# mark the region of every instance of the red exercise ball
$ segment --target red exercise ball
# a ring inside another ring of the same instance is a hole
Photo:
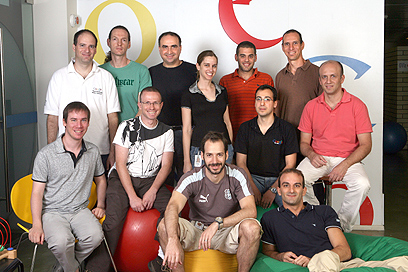
[[[141,213],[136,212],[129,208],[123,228],[114,256],[114,260],[118,271],[125,272],[132,272],[136,271],[141,272],[149,272],[148,263],[156,258],[158,253],[159,243],[158,241],[154,240],[155,235],[157,231],[156,225],[160,214],[158,210],[152,209]]]

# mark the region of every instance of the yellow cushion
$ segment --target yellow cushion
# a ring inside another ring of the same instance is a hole
[[[14,211],[18,218],[28,223],[32,224],[31,206],[30,203],[32,188],[33,184],[32,177],[32,173],[20,179],[16,182],[12,188],[11,193],[11,204]],[[92,184],[91,192],[89,200],[88,208],[91,209],[95,206],[97,199],[96,186],[94,182]]]
[[[185,252],[185,258],[184,262],[185,266],[185,272],[210,272],[212,271],[217,272],[221,271],[226,272],[232,271],[237,272],[238,266],[235,254],[228,254],[215,250],[207,250],[209,251],[198,250],[189,252]]]

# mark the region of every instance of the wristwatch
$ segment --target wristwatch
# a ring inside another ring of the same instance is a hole
[[[222,229],[223,227],[223,218],[221,217],[216,217],[215,220],[216,223],[217,221],[218,225],[218,230]]]
[[[270,190],[272,193],[277,194],[277,188],[275,187],[271,187]]]

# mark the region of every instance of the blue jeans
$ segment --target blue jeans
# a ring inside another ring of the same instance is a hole
[[[257,175],[251,174],[253,180],[256,186],[262,195],[277,181],[277,177],[265,177]],[[282,206],[282,197],[278,194],[276,194],[274,201],[278,206]]]
[[[201,150],[200,152],[199,147],[191,146],[190,151],[190,158],[193,169],[194,168],[200,166],[195,166],[195,155],[199,155],[201,154]],[[228,148],[228,153],[229,155],[227,160],[225,162],[229,164],[233,162],[232,161],[234,153],[233,145],[229,143]],[[204,163],[201,158],[200,160],[200,165],[201,167]]]

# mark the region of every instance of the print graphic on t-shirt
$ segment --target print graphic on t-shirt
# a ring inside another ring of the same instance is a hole
[[[208,195],[207,193],[207,196],[200,195],[199,203],[200,202],[208,202],[209,193]]]
[[[158,154],[155,147],[146,141],[142,141],[142,139],[140,136],[140,132],[142,125],[139,121],[139,126],[136,131],[136,127],[129,122],[123,132],[122,141],[124,142],[126,138],[126,133],[129,132],[130,136],[129,136],[131,144],[129,148],[129,157],[127,165],[129,168],[129,165],[138,161],[142,158],[142,176],[152,172],[159,167],[161,159],[162,154]],[[144,154],[151,154],[146,161],[146,157],[147,156],[143,157]]]
[[[225,189],[224,191],[225,195],[225,199],[229,200],[233,199],[232,198],[231,194],[230,189]]]

